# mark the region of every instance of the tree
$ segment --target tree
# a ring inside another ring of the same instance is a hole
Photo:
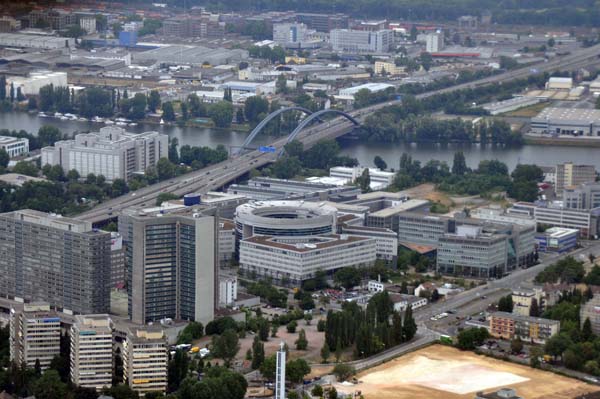
[[[61,381],[59,374],[56,370],[48,369],[43,374],[38,380],[33,383],[32,392],[36,399],[64,399],[67,394],[67,384]]]
[[[254,370],[259,369],[263,363],[265,359],[264,344],[260,340],[258,336],[255,336],[253,341],[252,348],[252,359],[251,368]]]
[[[217,128],[228,128],[231,124],[234,110],[233,105],[229,102],[225,101],[221,101],[221,102],[211,105],[208,110],[208,115],[212,120]]]
[[[176,118],[174,110],[172,103],[169,101],[163,103],[161,109],[162,107],[163,115],[163,119],[167,121],[175,121]]]
[[[569,336],[564,333],[560,333],[551,337],[547,339],[544,348],[545,352],[550,355],[554,357],[560,357],[571,344],[572,346],[572,342]]]
[[[190,343],[194,340],[201,338],[204,334],[204,327],[202,323],[194,321],[192,321],[181,330],[178,335],[177,340],[177,344],[183,344]],[[171,194],[169,193],[160,193],[163,194]]]
[[[319,398],[323,396],[323,389],[321,385],[317,384],[315,385],[314,385],[311,391],[312,396],[315,397]]]
[[[160,181],[165,180],[171,178],[175,176],[175,166],[168,159],[163,157],[157,162],[156,167],[157,174]]]
[[[523,343],[519,337],[516,337],[518,338],[512,340],[511,343],[511,352],[514,354],[520,354],[523,349]]]
[[[535,346],[531,347],[529,355],[530,355],[530,366],[533,368],[539,368],[541,365],[541,359],[544,353],[543,352],[542,348]]]
[[[538,302],[536,298],[532,298],[529,315],[533,317],[539,317],[540,315],[540,311]]]
[[[594,336],[592,328],[590,319],[586,318],[584,322],[582,327],[581,336],[582,340],[588,342],[593,340]]]
[[[298,350],[306,350],[308,345],[308,340],[307,342],[306,334],[304,329],[301,329],[299,332],[298,338],[295,342],[296,348]]]
[[[168,158],[172,163],[177,164],[181,163],[180,162],[178,149],[177,151],[178,143],[178,138],[174,137],[169,139],[169,145]]]
[[[381,170],[386,170],[387,168],[387,163],[378,155],[376,155],[374,159],[374,163],[377,168]]]
[[[276,93],[279,94],[283,94],[287,93],[288,89],[287,88],[287,80],[285,76],[286,75],[280,74],[282,75],[279,75],[276,81]]]
[[[412,315],[412,306],[407,306],[405,312],[403,320],[403,325],[402,329],[403,333],[403,341],[410,341],[415,335],[417,331],[417,326],[415,321]]]
[[[156,112],[156,110],[161,103],[160,93],[156,90],[152,90],[149,94],[147,102],[148,108],[151,112]]]
[[[15,99],[16,95],[14,84],[15,83],[11,82],[10,87],[10,102],[13,103]]]
[[[130,100],[130,109],[128,115],[131,119],[138,120],[144,118],[146,110],[147,102],[146,96],[142,93],[136,93],[134,97]]]
[[[472,350],[479,346],[481,346],[489,336],[488,331],[484,328],[471,328],[460,331],[457,338],[457,347],[462,350]]]
[[[263,377],[268,380],[272,380],[271,381],[275,379],[276,365],[276,358],[275,354],[265,358],[265,359],[263,363],[260,367],[260,371]]]
[[[189,358],[187,354],[182,350],[177,350],[175,354],[168,364],[168,388],[170,392],[174,392],[178,390],[182,381],[186,378],[188,372],[189,362]]]
[[[327,395],[327,399],[338,399],[338,396],[337,391],[335,387],[332,387],[328,390]]]
[[[361,280],[360,272],[356,268],[350,267],[345,267],[337,270],[334,275],[334,281],[339,284],[343,286],[344,288],[349,289],[355,286],[360,284]]]
[[[213,336],[213,342],[212,340],[213,350],[213,356],[223,359],[226,367],[230,366],[232,360],[234,359],[240,348],[238,335],[236,331],[232,329],[228,329],[219,336]]]
[[[16,164],[13,168],[13,172],[18,174],[22,174],[34,177],[38,176],[38,169],[33,163],[25,161],[20,161],[16,163]]]
[[[513,305],[512,294],[508,294],[507,296],[501,297],[498,303],[498,309],[499,311],[511,313],[513,310]]]
[[[330,356],[330,350],[328,345],[326,341],[325,341],[321,349],[320,353],[323,363],[327,363],[328,359]]]
[[[302,170],[302,164],[297,157],[291,157],[286,155],[279,158],[271,165],[271,169],[276,177],[282,179],[290,179],[294,177],[299,174]]]
[[[290,382],[295,383],[299,383],[303,381],[304,376],[310,373],[311,368],[307,362],[301,358],[296,359],[288,361],[286,364],[286,377]]]
[[[4,101],[5,100],[7,96],[6,89],[6,85],[7,83],[5,75],[1,75],[0,78],[0,101]]]
[[[244,106],[244,113],[245,119],[252,123],[258,123],[262,116],[268,113],[269,109],[269,105],[268,101],[264,98],[259,96],[253,96],[246,99]]]
[[[368,168],[365,168],[362,173],[360,177],[356,179],[355,184],[357,184],[360,188],[363,193],[369,192],[370,188],[370,173]]]
[[[334,366],[332,373],[333,372],[339,382],[346,381],[356,373],[356,370],[350,365],[341,363]]]
[[[433,63],[433,58],[430,52],[424,52],[420,54],[419,59],[422,66],[426,71],[429,71]]]
[[[289,334],[290,333],[296,333],[297,323],[294,319],[287,324],[286,328]]]
[[[454,154],[454,158],[452,168],[452,174],[459,175],[463,175],[468,171],[464,154],[461,152],[457,152]]]
[[[116,197],[125,194],[129,191],[128,187],[126,183],[123,179],[115,179],[113,182],[111,187],[112,197]]]
[[[1,149],[0,150],[0,166],[1,168],[5,168],[8,166],[10,159],[10,157],[4,148],[3,148]]]

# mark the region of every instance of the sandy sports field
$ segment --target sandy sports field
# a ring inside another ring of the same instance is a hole
[[[529,399],[570,399],[577,395],[600,390],[598,387],[551,373],[486,357],[440,345],[435,345],[398,358],[360,374],[358,378],[361,383],[351,386],[336,385],[337,390],[348,393],[359,391],[368,399],[472,399],[475,392],[482,391],[488,392],[501,387],[509,386],[515,388],[520,396]]]

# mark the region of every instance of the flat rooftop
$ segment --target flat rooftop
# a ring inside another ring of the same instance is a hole
[[[368,216],[377,217],[387,217],[392,216],[398,213],[408,211],[427,205],[430,202],[426,200],[414,199],[409,200],[401,203],[395,206],[384,209],[372,213]]]
[[[360,236],[331,234],[329,235],[318,236],[307,238],[300,238],[295,240],[289,237],[254,236],[243,240],[242,242],[248,242],[283,249],[288,251],[301,253],[314,251],[348,244],[362,241],[373,240],[370,238]],[[293,244],[292,241],[298,241]]]
[[[570,108],[552,107],[548,107],[541,111],[533,120],[539,121],[544,120],[563,122],[568,123],[568,122],[587,123],[600,123],[600,109],[594,109]]]

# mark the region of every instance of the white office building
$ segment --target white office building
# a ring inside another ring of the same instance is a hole
[[[395,174],[392,172],[382,171],[376,168],[368,168],[370,179],[370,188],[373,190],[380,190],[386,188],[392,184]],[[330,177],[344,179],[347,184],[353,184],[356,179],[362,176],[363,173],[366,168],[360,166],[354,167],[348,167],[339,166],[330,168]]]
[[[39,94],[39,90],[43,87],[51,84],[55,87],[68,87],[67,78],[67,72],[40,71],[32,72],[27,76],[8,76],[6,79],[6,96],[10,97],[11,83],[14,88],[16,97],[18,88],[23,95],[29,95],[36,96]]]
[[[222,278],[219,282],[219,306],[225,306],[232,305],[237,299],[237,287],[238,283],[236,277],[228,277]]]
[[[278,23],[273,25],[273,41],[280,46],[287,48],[315,48],[322,42],[314,39],[316,33],[314,30],[310,30],[304,23]]]
[[[436,33],[431,33],[426,35],[426,52],[431,53],[435,53],[439,52],[444,49],[444,37],[443,33],[439,32],[434,32]]]
[[[342,227],[342,234],[346,234],[371,238],[376,239],[376,254],[378,259],[389,261],[393,261],[397,258],[398,252],[398,238],[397,233],[390,229],[355,225],[343,224]]]
[[[95,16],[93,15],[89,15],[91,16],[80,16],[79,19],[79,23],[81,28],[85,30],[88,34],[93,34],[97,32],[97,21]]]
[[[357,236],[331,234],[332,235],[304,237],[283,237],[255,236],[242,240],[240,244],[240,268],[247,273],[255,273],[259,276],[272,278],[278,280],[285,278],[294,283],[299,283],[313,277],[317,271],[323,271],[331,273],[343,267],[367,267],[373,265],[376,259],[376,239]]]
[[[70,335],[71,346],[70,357],[71,381],[78,386],[100,390],[104,387],[110,387],[112,383],[113,357],[113,334],[111,320],[107,314],[102,315],[79,315],[75,317],[75,322],[71,328]]]
[[[522,202],[517,202],[512,207],[507,209],[507,213],[512,214],[528,215],[533,217],[538,225],[544,225],[554,227],[559,227],[577,229],[580,233],[580,237],[587,238],[591,238],[598,234],[598,218],[600,217],[595,210],[574,209],[570,209],[557,204],[542,204]]]
[[[34,368],[37,360],[43,370],[49,367],[51,362],[54,357],[60,354],[60,349],[61,323],[57,313],[51,310],[49,304],[43,303],[32,303],[23,305],[21,309],[11,309],[10,318],[10,360],[18,365],[23,365],[29,368]]]
[[[330,31],[330,40],[332,48],[335,51],[354,53],[384,53],[389,51],[394,42],[394,36],[393,31],[389,30],[369,31],[361,30],[335,29]]]
[[[77,134],[73,140],[65,140],[56,142],[54,146],[41,148],[42,165],[60,165],[65,172],[74,169],[82,176],[91,174],[104,176],[108,182],[118,179],[123,179],[127,181],[136,173],[144,173],[148,167],[156,166],[159,159],[168,157],[168,136],[157,132],[147,132],[139,134],[130,133],[119,127],[113,126],[108,126],[95,133]]]
[[[10,158],[12,158],[23,155],[29,153],[29,140],[26,138],[18,138],[7,136],[0,136],[0,149],[4,149],[6,151]]]

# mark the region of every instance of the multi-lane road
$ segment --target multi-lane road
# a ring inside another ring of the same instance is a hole
[[[81,214],[81,218],[95,223],[116,217],[125,208],[136,206],[150,206],[154,204],[156,199],[160,193],[171,193],[179,196],[189,193],[205,193],[219,188],[254,169],[272,162],[277,158],[273,153],[262,153],[255,150],[243,155],[234,157],[220,163],[165,181],[152,185],[99,204],[94,208]],[[479,80],[421,94],[416,97],[422,99],[438,94],[521,78],[540,73],[558,70],[574,69],[588,64],[598,57],[600,53],[600,45],[596,45],[550,61],[488,77]],[[320,123],[306,129],[297,137],[308,148],[319,140],[327,138],[336,138],[348,133],[354,128],[353,124],[343,118],[339,117],[326,122]],[[396,100],[371,106],[349,113],[355,118],[360,121],[377,110],[392,104],[398,104],[401,100]],[[286,138],[281,138],[271,144],[278,150],[286,144]]]

